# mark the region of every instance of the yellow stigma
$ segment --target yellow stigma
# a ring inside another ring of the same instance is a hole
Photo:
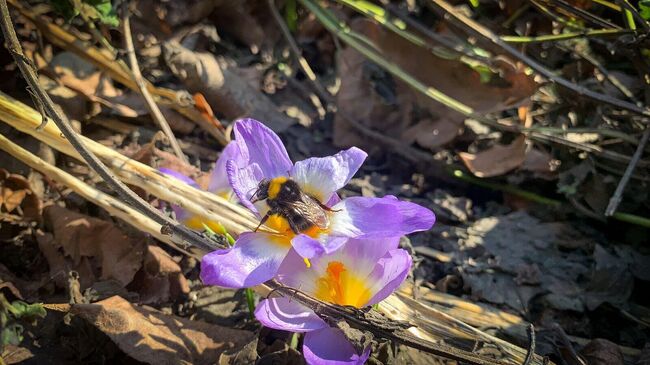
[[[338,261],[331,261],[328,264],[325,274],[316,280],[316,291],[315,295],[318,299],[340,305],[350,305],[359,308],[363,307],[370,299],[370,291],[363,281],[353,273],[347,270],[344,264]]]
[[[269,184],[268,193],[268,198],[273,199],[275,199],[279,193],[281,188],[284,183],[288,180],[287,177],[281,176],[272,179]]]
[[[309,259],[307,258],[303,258],[304,261],[307,268],[310,268],[311,267],[311,263]]]

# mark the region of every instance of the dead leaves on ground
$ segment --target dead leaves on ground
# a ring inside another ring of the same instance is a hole
[[[160,365],[169,364],[185,364],[204,365],[213,364],[224,351],[242,347],[253,340],[253,333],[246,331],[228,328],[169,315],[150,309],[133,305],[120,297],[116,296],[93,304],[77,304],[72,306],[71,313],[83,318],[109,337],[123,351],[131,357],[144,363]]]
[[[463,152],[459,153],[459,156],[467,168],[475,175],[479,177],[489,177],[498,176],[510,171],[518,167],[525,161],[526,151],[526,143],[525,136],[521,135],[508,145],[496,145],[487,150],[474,154]]]
[[[23,176],[16,174],[12,174],[5,170],[0,168],[0,221],[16,222],[23,219],[28,221],[33,220],[39,220],[42,208],[42,203],[39,197],[34,193],[28,180]]]
[[[129,296],[128,292],[135,292],[134,299],[139,299],[143,303],[158,303],[167,301],[189,292],[189,286],[178,264],[165,251],[149,243],[147,237],[140,233],[127,234],[113,223],[84,215],[56,206],[51,206],[45,209],[44,216],[46,225],[51,228],[52,233],[38,233],[36,238],[40,249],[49,264],[51,278],[61,287],[70,289],[68,272],[75,271],[78,275],[79,291],[84,294],[85,300],[95,299],[110,296],[111,292]]]
[[[375,130],[410,143],[414,142],[424,148],[436,149],[452,141],[461,130],[463,116],[450,110],[426,96],[412,90],[404,83],[369,61],[349,46],[340,52],[337,60],[338,71],[341,76],[341,85],[337,100],[338,108],[352,118]],[[536,89],[534,81],[517,66],[504,61],[499,63],[502,78],[497,82],[482,82],[479,73],[458,60],[441,58],[425,48],[417,46],[375,23],[366,19],[351,20],[351,28],[369,38],[381,53],[389,60],[420,81],[473,108],[480,113],[492,112],[514,107],[528,99]],[[337,116],[335,120],[335,142],[341,145],[369,145],[357,135],[345,119]]]

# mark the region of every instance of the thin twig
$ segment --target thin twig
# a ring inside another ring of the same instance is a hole
[[[566,348],[573,363],[584,365],[588,365],[578,354],[575,349],[571,343],[571,341],[561,326],[557,323],[553,323],[552,327],[559,336],[560,339],[565,348]]]
[[[563,0],[542,0],[568,12],[568,13],[573,15],[577,18],[580,18],[592,23],[600,27],[607,28],[614,28],[621,29],[621,27],[602,18],[588,12],[578,7],[572,5],[568,3]]]
[[[209,249],[213,249],[214,245],[210,243],[196,233],[186,228],[153,208],[146,202],[115,177],[111,171],[91,152],[85,146],[69,123],[57,109],[48,95],[38,82],[38,77],[33,67],[24,54],[12,24],[6,0],[0,0],[0,22],[7,48],[21,72],[24,78],[34,93],[36,100],[43,108],[69,142],[78,152],[90,167],[129,205],[134,207],[139,211],[163,226],[169,226],[181,240],[178,244],[184,247],[191,245]]]
[[[126,51],[130,66],[130,70],[134,80],[140,92],[151,115],[152,119],[156,122],[167,138],[174,152],[182,161],[187,163],[188,161],[181,148],[167,121],[149,91],[140,71],[132,37],[129,16],[129,9],[125,8],[121,21]]]
[[[529,346],[527,350],[526,356],[522,364],[523,365],[529,365],[534,357],[535,353],[536,342],[535,335],[535,329],[533,323],[529,324],[528,332],[529,342]]]
[[[619,182],[615,191],[609,202],[605,212],[606,217],[612,216],[616,211],[622,199],[622,195],[641,157],[650,136],[650,127],[647,127],[632,158],[627,167],[623,176]]]
[[[335,103],[332,95],[327,90],[320,82],[301,52],[290,30],[284,21],[275,4],[275,0],[268,0],[268,6],[275,21],[281,29],[282,33],[290,48],[293,55],[304,74],[306,75],[319,97],[325,105],[331,105]]]
[[[599,102],[604,103],[644,116],[650,116],[650,109],[643,107],[590,90],[582,86],[576,84],[562,77],[557,75],[540,63],[520,52],[515,48],[500,39],[500,37],[484,26],[466,16],[458,11],[450,4],[443,0],[430,0],[425,3],[430,5],[433,10],[437,12],[446,19],[460,26],[469,32],[479,36],[489,41],[510,56],[526,64],[535,71],[549,80],[570,90],[578,94]]]

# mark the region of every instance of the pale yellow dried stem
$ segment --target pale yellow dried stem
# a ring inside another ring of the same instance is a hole
[[[186,184],[179,184],[178,180],[161,173],[151,167],[129,158],[88,138],[82,137],[83,142],[125,182],[139,187],[159,198],[178,205],[208,220],[222,223],[227,230],[235,234],[251,230],[257,225],[258,219],[249,211],[218,196],[192,187]],[[48,123],[43,130],[37,132],[36,127],[40,124],[41,116],[37,111],[0,92],[0,119],[15,128],[36,138],[63,153],[78,159],[79,155],[62,136],[58,128],[52,123]]]
[[[149,234],[178,251],[191,256],[198,257],[198,255],[190,253],[180,248],[172,242],[169,236],[160,233],[161,225],[155,222],[146,216],[130,207],[114,197],[96,189],[70,174],[50,164],[14,143],[0,133],[0,148],[22,162],[51,179],[62,184],[71,189],[82,197],[98,206],[102,207],[112,215],[135,227],[140,230]]]

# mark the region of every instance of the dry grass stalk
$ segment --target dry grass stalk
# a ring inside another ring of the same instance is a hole
[[[178,205],[209,220],[220,222],[233,234],[238,234],[244,231],[252,230],[257,224],[257,220],[249,211],[218,196],[194,188],[186,184],[179,184],[177,180],[161,173],[151,167],[129,158],[88,138],[82,137],[83,143],[112,169],[124,182],[137,186],[162,199]],[[36,127],[40,124],[41,116],[37,111],[0,92],[0,119],[17,129],[34,137],[63,153],[75,158],[80,159],[78,154],[62,136],[58,128],[52,123],[48,123],[43,130],[37,132]]]
[[[175,245],[168,236],[160,233],[161,225],[155,222],[141,213],[133,209],[114,197],[96,189],[70,174],[50,164],[16,144],[9,140],[4,135],[0,134],[0,148],[22,162],[51,179],[60,183],[71,189],[84,198],[98,206],[102,207],[112,215],[132,225],[138,229],[151,235],[162,242],[181,252],[190,256],[199,257],[195,254],[190,253]]]

